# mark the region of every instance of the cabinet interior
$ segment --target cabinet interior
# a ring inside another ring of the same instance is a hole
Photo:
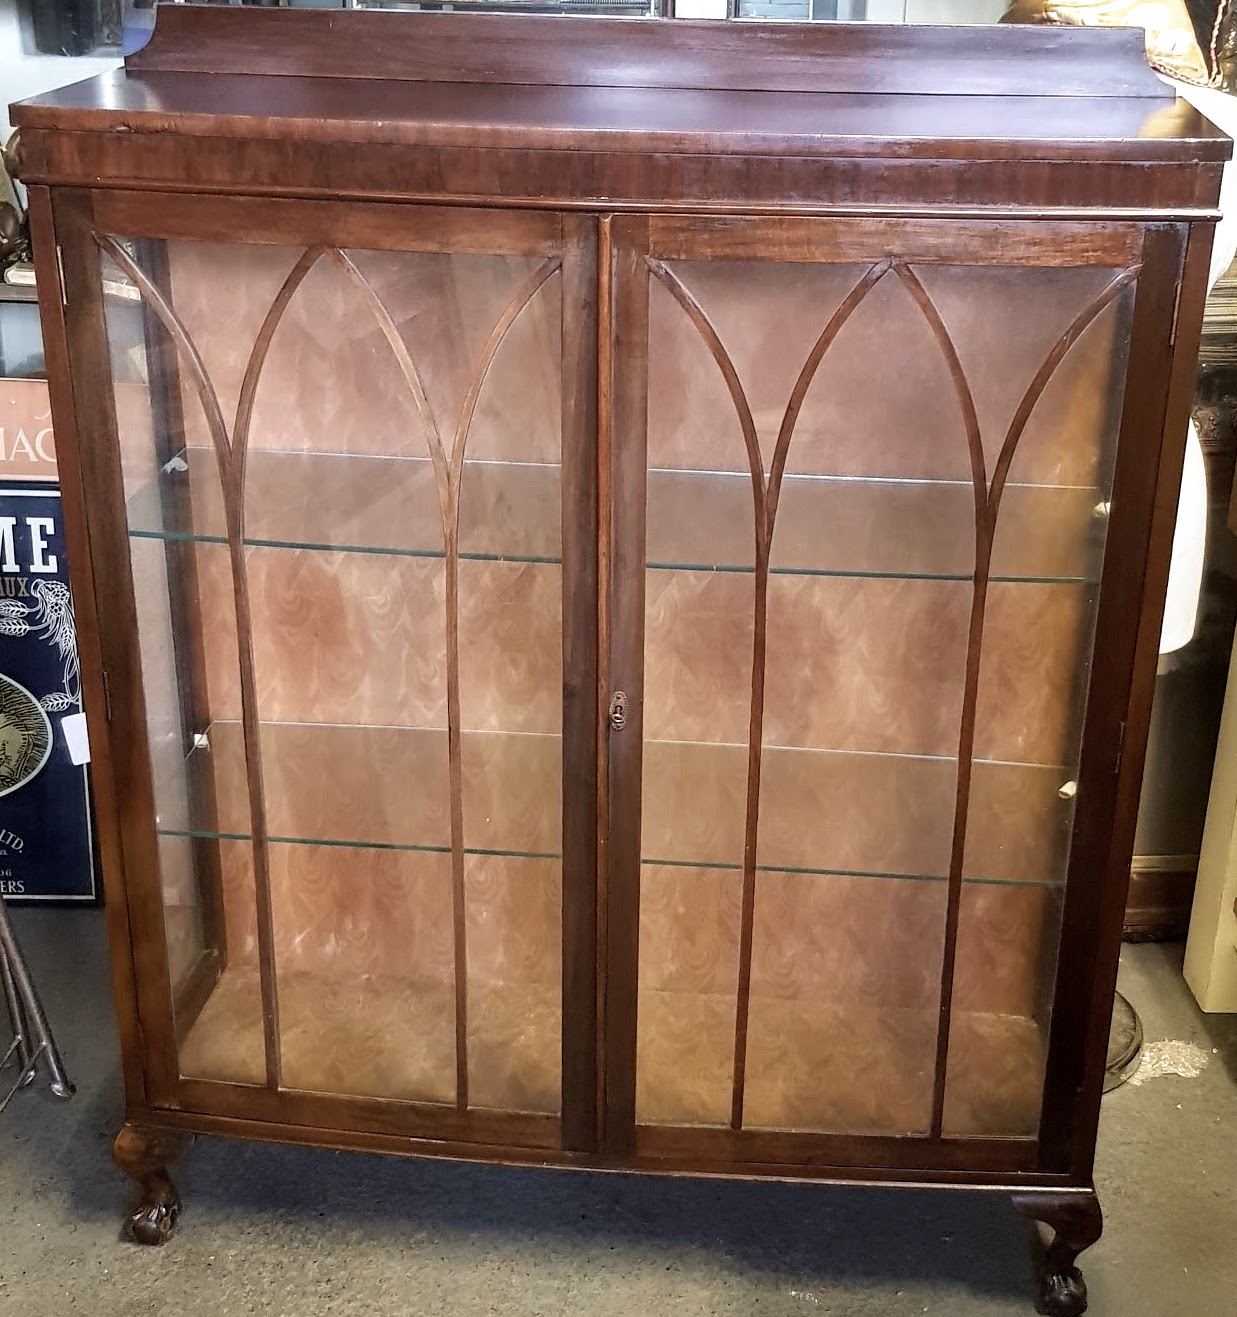
[[[1037,1127],[1117,419],[1130,287],[1075,324],[1115,278],[1113,269],[907,264],[948,331],[954,364],[900,271],[842,262],[683,260],[648,263],[641,857],[635,1112],[637,1123],[724,1127],[733,1120],[738,1000],[746,999],[744,1128],[920,1136],[931,1128],[968,664],[977,664],[943,1124],[946,1135],[1033,1136]],[[182,1075],[256,1086],[266,1083],[257,862],[267,873],[284,1088],[442,1104],[478,1107],[556,1115],[561,1110],[563,817],[563,271],[555,258],[175,242],[135,244],[144,300],[108,311]],[[988,563],[977,569],[974,467],[957,376],[961,372],[988,471],[1003,481]],[[1078,331],[1022,418],[1018,409],[1071,324]],[[776,482],[776,515],[762,560],[753,517]],[[803,390],[813,345],[863,287]],[[978,650],[968,643],[976,576],[987,586]],[[758,793],[750,803],[755,688],[761,686]],[[755,882],[750,942],[742,968],[744,868]],[[104,264],[109,280],[139,282],[122,255]],[[753,642],[761,610],[763,683],[753,683]],[[245,462],[238,478],[227,447],[245,430]],[[255,701],[246,735],[246,650]],[[254,838],[256,778],[265,836]]]

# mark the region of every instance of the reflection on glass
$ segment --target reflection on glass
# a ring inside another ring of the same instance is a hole
[[[753,19],[834,22],[867,22],[920,25],[987,24],[998,22],[1009,6],[1009,0],[729,0],[729,16]]]
[[[507,12],[549,14],[579,14],[599,16],[629,17],[658,16],[665,13],[665,0],[452,0],[451,9],[458,12]],[[435,10],[443,6],[429,1],[423,4],[402,0],[357,0],[353,7],[370,9]]]

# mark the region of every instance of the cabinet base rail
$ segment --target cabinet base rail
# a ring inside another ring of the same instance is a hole
[[[1037,1236],[1036,1269],[1036,1310],[1047,1317],[1078,1317],[1087,1310],[1087,1287],[1077,1264],[1078,1256],[1099,1239],[1104,1221],[1095,1189],[1083,1186],[1036,1188],[959,1180],[919,1181],[913,1187],[934,1187],[1009,1194],[1015,1211],[1052,1231],[1046,1243]],[[125,1235],[136,1243],[155,1247],[168,1241],[177,1226],[183,1205],[168,1170],[193,1141],[194,1133],[130,1120],[120,1130],[112,1147],[116,1165],[139,1184],[138,1202],[125,1220]],[[625,1171],[648,1173],[653,1168],[580,1154],[529,1155],[508,1159],[514,1164],[528,1164],[529,1159],[549,1165],[604,1172]],[[869,1187],[897,1187],[902,1181],[846,1178],[842,1167],[833,1178],[812,1167],[814,1182]],[[270,1141],[334,1144],[330,1131],[321,1131],[321,1139],[286,1127],[281,1135],[271,1133]],[[664,1174],[742,1179],[741,1170],[732,1174],[686,1171],[675,1167]],[[373,1150],[427,1156],[409,1141],[405,1147],[379,1146]],[[808,1178],[789,1165],[780,1179],[796,1182]],[[358,1148],[356,1137],[346,1137],[339,1146]],[[218,1130],[224,1137],[235,1131]]]

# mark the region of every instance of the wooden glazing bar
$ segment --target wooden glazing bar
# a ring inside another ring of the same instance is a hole
[[[464,1111],[469,1105],[468,1044],[467,944],[459,657],[459,597],[458,510],[457,504],[444,531],[446,542],[446,564],[445,579],[447,715],[453,923],[456,1054],[456,1108]]]
[[[957,780],[942,961],[931,1134],[939,1138],[943,1120],[945,1089],[945,1071],[949,1039],[971,777],[974,750],[976,710],[989,567],[994,530],[987,515],[988,487],[979,421],[967,379],[951,337],[930,295],[907,265],[897,265],[897,273],[926,320],[946,362],[963,420],[973,481],[975,536],[975,559],[957,759]]]
[[[762,458],[755,424],[738,373],[708,315],[672,271],[659,261],[649,261],[650,273],[669,291],[698,332],[723,377],[740,424],[752,484],[755,570],[753,588],[753,631],[745,803],[744,810],[743,880],[732,1080],[731,1127],[737,1129],[742,1126],[755,895],[763,724],[765,661],[767,634],[769,546],[771,528]]]
[[[886,259],[872,266],[844,299],[815,342],[797,378],[781,422],[766,482],[753,418],[740,389],[735,406],[742,399],[740,418],[752,468],[756,524],[751,714],[749,727],[747,782],[734,1053],[732,1078],[731,1129],[740,1130],[743,1124],[750,1010],[764,731],[764,711],[768,633],[768,596],[770,557],[780,491],[796,422],[812,380],[832,343],[857,306],[891,267]]]
[[[753,613],[752,680],[749,729],[739,950],[730,1122],[733,1129],[741,1129],[743,1119],[750,1003],[760,799],[768,614],[768,573],[769,547],[765,509],[762,499],[757,512],[761,527],[757,534]]]
[[[436,480],[445,568],[445,607],[444,611],[450,828],[452,871],[454,1018],[455,1029],[456,1109],[462,1111],[468,1108],[467,937],[460,728],[458,569],[458,489],[453,490],[452,465],[418,370],[387,307],[350,257],[339,249],[332,249],[331,256],[362,294],[395,358],[425,431]]]

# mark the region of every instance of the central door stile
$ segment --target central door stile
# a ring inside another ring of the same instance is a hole
[[[634,1145],[636,1097],[636,1061],[643,726],[643,667],[645,587],[645,500],[647,441],[647,393],[649,269],[645,258],[650,220],[644,216],[622,216],[606,223],[612,238],[608,263],[610,298],[609,368],[601,381],[610,414],[602,426],[603,458],[609,453],[602,481],[609,480],[609,534],[601,552],[608,565],[609,590],[605,602],[609,686],[601,708],[606,711],[612,692],[623,692],[626,712],[619,729],[607,715],[604,734],[608,739],[604,877],[606,882],[604,1035],[605,1041],[605,1104],[603,1150],[612,1157],[630,1155]]]
[[[597,347],[608,326],[599,324],[598,234],[596,221],[587,215],[562,217],[562,496],[563,740],[562,934],[563,938],[562,1147],[573,1151],[590,1152],[598,1148],[599,1023],[598,870],[598,620],[598,486],[599,400]]]

